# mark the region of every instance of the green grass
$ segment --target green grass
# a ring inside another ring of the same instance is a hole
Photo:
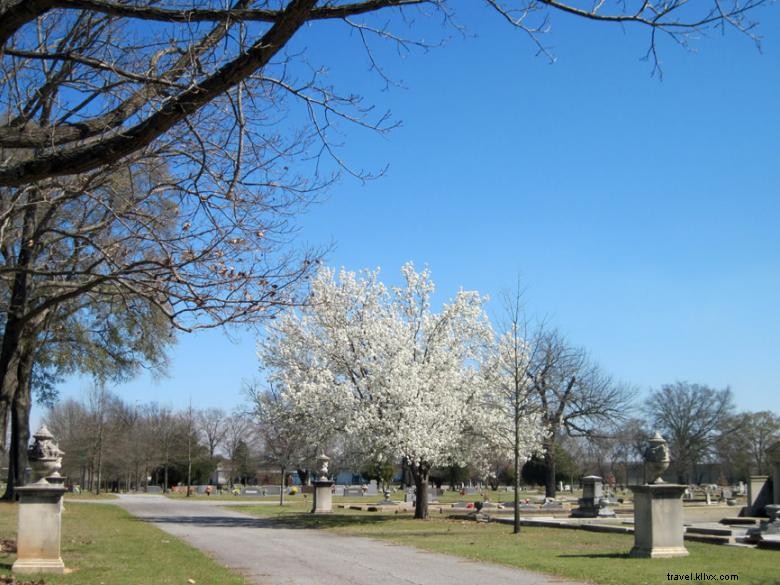
[[[149,524],[135,519],[118,507],[109,505],[66,503],[63,518],[62,556],[69,574],[44,576],[48,585],[186,585],[189,578],[194,579],[198,584],[247,585],[244,579],[222,567],[197,550]],[[0,503],[0,538],[15,539],[17,519],[17,505],[8,503]],[[9,574],[16,555],[0,552],[0,574]]]
[[[493,523],[487,524],[463,520],[455,520],[436,515],[425,521],[413,520],[409,514],[387,514],[340,510],[330,515],[308,515],[299,504],[282,507],[240,507],[240,511],[266,517],[275,517],[281,525],[326,529],[340,534],[370,537],[480,561],[493,562],[605,585],[658,585],[669,582],[667,574],[706,573],[712,575],[738,575],[739,582],[754,585],[780,585],[777,568],[778,554],[773,551],[721,546],[685,541],[690,557],[670,559],[634,559],[627,556],[633,544],[633,536],[551,528],[523,527],[520,535],[512,535],[510,526]],[[686,581],[692,583],[709,581]]]
[[[94,499],[108,500],[117,499],[118,497],[115,493],[110,493],[102,492],[98,495],[91,492],[85,492],[75,493],[69,492],[64,495],[65,500],[67,501],[71,500],[75,501],[84,500],[96,500]]]

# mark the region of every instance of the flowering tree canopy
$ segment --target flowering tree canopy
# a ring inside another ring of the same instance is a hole
[[[402,268],[405,286],[390,289],[380,282],[378,271],[357,273],[323,269],[313,281],[308,306],[284,316],[260,348],[260,358],[317,438],[340,432],[359,440],[374,460],[405,460],[414,478],[418,493],[415,517],[424,518],[427,513],[427,483],[431,467],[453,461],[465,462],[469,455],[487,449],[501,449],[500,400],[494,395],[485,370],[494,342],[491,326],[483,308],[484,298],[474,291],[461,291],[436,314],[431,308],[434,285],[428,270],[417,272],[411,263]]]

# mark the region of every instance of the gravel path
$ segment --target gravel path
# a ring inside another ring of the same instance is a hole
[[[200,549],[220,563],[246,576],[250,582],[259,585],[508,585],[586,585],[581,583],[528,571],[466,560],[458,557],[434,553],[360,537],[341,536],[318,530],[275,527],[274,523],[220,507],[224,502],[173,500],[160,496],[138,495],[124,495],[113,502],[135,515],[154,523],[158,527]]]

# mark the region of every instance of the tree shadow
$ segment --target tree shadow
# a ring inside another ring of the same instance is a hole
[[[616,558],[625,559],[632,558],[629,553],[599,553],[565,554],[560,554],[556,556],[562,558],[591,558],[595,559],[600,558]]]
[[[221,516],[217,515],[201,516],[146,516],[136,518],[140,521],[159,524],[183,524],[206,527],[231,527],[277,529],[325,529],[346,526],[375,525],[386,521],[394,517],[379,515],[364,516],[360,515],[347,515],[337,514],[319,515],[303,513],[293,513],[272,517],[255,518],[246,516]]]

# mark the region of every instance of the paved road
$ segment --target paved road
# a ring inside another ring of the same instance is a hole
[[[222,564],[245,575],[252,584],[266,585],[479,585],[586,585],[581,583],[522,570],[465,560],[457,557],[433,553],[365,538],[335,535],[324,531],[275,527],[272,522],[221,508],[218,502],[173,500],[160,496],[138,495],[123,495],[116,503],[135,515],[148,520],[160,528],[200,549]]]

